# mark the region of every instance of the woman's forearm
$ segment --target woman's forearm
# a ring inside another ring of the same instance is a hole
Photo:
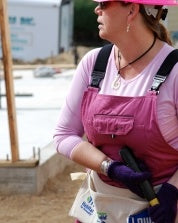
[[[174,186],[178,189],[178,169],[173,176],[169,179],[168,183],[172,184]]]
[[[101,164],[103,160],[107,159],[107,156],[91,144],[88,142],[84,141],[84,142],[79,143],[74,149],[72,152],[71,157],[72,160],[83,166],[91,169],[97,172],[101,172]]]

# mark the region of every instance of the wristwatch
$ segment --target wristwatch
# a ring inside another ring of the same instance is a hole
[[[113,161],[112,159],[108,158],[106,160],[102,161],[100,168],[101,169],[101,173],[105,175],[106,177],[108,174],[108,169],[110,165]]]

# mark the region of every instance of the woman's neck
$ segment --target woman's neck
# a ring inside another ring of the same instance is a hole
[[[154,35],[153,35],[148,38],[133,39],[129,41],[120,41],[118,45],[116,45],[115,50],[115,60],[118,71],[119,70],[123,67],[125,67],[120,73],[124,79],[130,79],[136,76],[145,68],[156,55],[162,47],[164,43],[161,41],[157,39],[154,45],[145,55],[135,62],[128,66],[127,65],[136,59],[146,51],[152,44],[154,39]]]

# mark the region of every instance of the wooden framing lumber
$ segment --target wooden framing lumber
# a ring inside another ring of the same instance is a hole
[[[9,28],[7,10],[7,1],[5,0],[0,0],[0,29],[1,33],[2,49],[3,59],[4,73],[6,90],[7,98],[7,102],[8,116],[9,126],[10,140],[11,148],[12,162],[15,162],[19,160],[18,141],[17,131],[16,114],[15,104],[14,95],[13,76],[12,73],[12,61],[11,52],[10,41]]]

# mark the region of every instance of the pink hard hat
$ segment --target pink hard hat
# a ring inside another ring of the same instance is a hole
[[[141,4],[154,5],[178,5],[178,0],[95,0],[93,1],[99,2],[114,1],[118,1],[129,2]]]

